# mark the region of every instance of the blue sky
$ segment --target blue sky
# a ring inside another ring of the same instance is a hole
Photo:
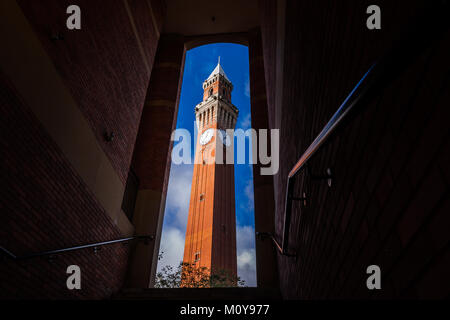
[[[239,114],[236,129],[241,128],[245,130],[251,127],[248,48],[242,45],[218,43],[199,47],[186,52],[186,57],[177,123],[177,128],[189,130],[194,138],[195,106],[202,101],[203,95],[202,83],[210,74],[216,66],[220,55],[222,67],[234,86],[232,94],[232,102],[239,110]],[[172,164],[169,182],[162,236],[160,250],[163,254],[163,258],[158,262],[158,271],[166,265],[177,266],[183,257],[185,233],[187,222],[193,165],[182,164],[178,165]],[[248,286],[256,286],[256,275],[254,233],[254,208],[252,174],[252,166],[248,164],[248,147],[247,149],[247,164],[235,164],[235,184],[237,236],[238,274],[244,280]],[[193,142],[191,154],[194,155],[195,144]]]

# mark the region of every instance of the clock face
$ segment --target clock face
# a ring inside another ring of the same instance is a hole
[[[204,145],[208,143],[212,138],[214,134],[214,129],[208,129],[202,134],[199,141],[201,145]]]
[[[227,134],[225,130],[221,129],[219,132],[219,135],[221,139],[223,144],[228,147],[229,146],[231,145],[231,139],[229,135]]]

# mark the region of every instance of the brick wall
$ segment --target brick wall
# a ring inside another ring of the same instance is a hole
[[[170,137],[176,126],[176,117],[178,110],[178,102],[180,94],[183,72],[185,51],[184,46],[184,38],[180,36],[163,35],[158,45],[158,52],[149,84],[149,89],[145,98],[145,102],[132,163],[140,180],[140,189],[150,189],[157,190],[166,189],[168,176],[166,169],[170,170],[170,156],[171,144]]]
[[[184,67],[185,50],[183,37],[176,35],[162,35],[160,39],[143,111],[134,153],[132,165],[139,180],[139,188],[134,216],[135,228],[136,233],[155,235],[155,239],[150,246],[138,245],[133,252],[129,270],[127,285],[134,287],[145,287],[153,284],[156,267],[164,214],[165,201],[170,173],[170,167],[172,144],[170,137],[175,128]]]
[[[165,10],[162,0],[110,0],[107,4],[97,1],[78,1],[82,14],[82,31],[69,31],[66,27],[66,9],[71,1],[47,0],[38,2],[22,0],[18,3],[75,100],[120,179],[125,184],[129,169]],[[0,86],[0,106],[2,116],[0,122],[1,165],[2,171],[0,205],[1,245],[19,255],[120,238],[121,233],[104,209],[27,106],[23,102],[15,88],[3,76]],[[128,247],[120,244],[103,247],[97,254],[89,249],[61,255],[52,262],[41,258],[20,262],[2,261],[0,273],[0,298],[104,298],[119,290],[122,286],[128,263]],[[80,265],[82,273],[82,291],[69,291],[66,287],[66,267],[72,264]],[[115,132],[114,142],[105,143],[104,132]],[[57,34],[61,36],[60,40],[52,40],[52,36]]]
[[[266,88],[267,102],[270,116],[269,119],[271,128],[275,127],[274,119],[275,112],[274,108],[275,104],[276,74],[276,59],[277,41],[273,41],[277,38],[277,1],[267,0],[258,0],[261,25],[261,34],[264,43],[263,47],[264,63],[264,67]]]
[[[73,3],[68,0],[47,0],[38,2],[22,0],[19,3],[66,84],[89,123],[97,138],[99,144],[107,155],[124,185],[127,177],[145,98],[158,40],[165,8],[160,1],[130,0],[109,0],[107,4],[100,1],[78,1],[77,5],[81,8],[82,30],[70,31],[66,28],[66,8]],[[103,137],[106,132],[114,132],[115,138],[112,143],[107,143]],[[62,40],[52,41],[50,36],[57,34],[63,36]],[[154,24],[152,15],[156,18]],[[129,21],[132,16],[133,24]],[[149,3],[153,4],[150,10]]]
[[[2,174],[0,181],[0,205],[1,245],[17,255],[21,255],[95,242],[121,238],[120,232],[56,145],[8,82],[2,77],[0,81],[0,147],[1,151],[0,166]],[[59,255],[52,263],[42,257],[17,263],[6,258],[0,265],[0,298],[103,298],[118,290],[121,286],[127,263],[128,250],[122,244],[104,247],[96,254],[90,249]],[[66,268],[72,264],[80,265],[82,273],[82,291],[69,291],[66,287]]]
[[[421,298],[428,297],[447,297],[449,293],[449,262],[448,247],[449,237],[444,227],[449,225],[448,211],[449,201],[448,145],[449,131],[445,121],[448,117],[449,91],[449,35],[432,49],[423,53],[404,75],[383,92],[325,148],[311,160],[310,172],[324,175],[327,168],[331,168],[335,178],[330,189],[324,181],[314,181],[304,173],[300,174],[294,194],[301,195],[304,190],[311,197],[306,207],[294,204],[290,233],[290,248],[300,254],[297,260],[279,256],[280,283],[283,296],[288,298],[403,297]],[[276,220],[276,235],[282,235],[286,178],[289,171],[365,72],[393,42],[405,24],[417,11],[419,3],[397,4],[380,1],[379,5],[382,9],[382,31],[371,32],[365,26],[365,10],[370,3],[340,3],[329,1],[314,3],[287,1],[283,104],[281,110],[281,147],[280,172],[275,178],[277,203]],[[366,267],[372,264],[380,265],[382,273],[382,291],[369,291],[366,287]],[[274,35],[262,26],[266,67],[275,64],[275,58],[268,54]],[[274,120],[275,107],[269,97],[269,112]],[[270,25],[274,22],[263,20],[263,24]]]
[[[251,107],[251,127],[256,130],[269,128],[268,107],[266,85],[264,62],[261,34],[260,29],[256,29],[249,33],[249,51],[250,77]],[[261,175],[261,168],[265,166],[260,163],[255,163],[253,168],[254,207],[255,217],[255,233],[274,233],[274,228],[275,206],[274,199],[273,176],[269,175]],[[277,255],[275,247],[270,239],[265,239],[260,237],[256,237],[256,260],[257,286],[261,288],[278,288],[278,284]],[[266,149],[271,151],[270,140]]]

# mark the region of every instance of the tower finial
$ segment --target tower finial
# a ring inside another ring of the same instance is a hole
[[[218,58],[218,63],[220,66],[220,55]]]

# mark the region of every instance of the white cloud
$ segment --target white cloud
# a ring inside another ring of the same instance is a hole
[[[158,263],[158,272],[165,266],[170,265],[176,268],[183,259],[184,249],[185,233],[187,222],[189,206],[193,165],[174,165],[171,170],[171,174],[167,197],[164,228],[163,227],[160,252],[163,252],[163,257]],[[255,244],[255,236],[254,227],[250,226],[237,226],[237,253],[238,275],[245,281],[247,286],[256,286],[256,267]],[[247,202],[242,204],[247,207],[253,207],[253,187],[252,180],[248,180],[244,191]]]
[[[171,170],[167,195],[163,229],[160,248],[163,257],[158,263],[158,272],[164,266],[169,265],[176,268],[183,259],[184,250],[185,232],[187,223],[190,197],[192,175],[193,173],[193,165],[184,165],[172,165]]]
[[[237,237],[236,235],[237,240],[237,244],[238,250],[239,252],[239,249],[245,250],[246,249],[253,248],[255,243],[255,233],[254,228],[255,227],[251,226],[246,225],[248,226],[237,226],[237,231],[236,229]]]
[[[193,169],[193,165],[172,165],[171,169],[170,180],[168,188],[166,204],[165,219],[169,219],[169,221],[173,221],[171,225],[172,226],[177,228],[184,232],[186,228],[187,222],[191,188]]]
[[[164,230],[162,234],[160,253],[163,253],[162,258],[158,263],[158,272],[167,265],[169,265],[173,267],[177,267],[183,259],[184,249],[185,235],[178,228],[169,227]]]
[[[245,284],[250,287],[252,286],[256,286],[256,264],[254,227],[249,226],[237,226],[237,264],[238,274],[241,279],[245,280]],[[158,263],[158,272],[166,265],[177,267],[183,258],[184,248],[185,234],[176,228],[170,227],[166,227],[163,232],[161,242],[160,252],[163,252],[163,257]]]
[[[247,181],[247,182],[244,189],[244,193],[246,198],[246,201],[241,204],[240,207],[244,209],[244,208],[248,211],[250,211],[254,209],[254,197],[253,186],[253,182],[251,179]]]
[[[252,264],[254,260],[255,256],[254,251],[256,250],[252,249],[248,249],[250,250],[245,250],[241,252],[238,256],[238,264],[240,268],[241,269],[246,266],[248,266]]]
[[[244,93],[246,97],[250,98],[250,80],[248,76],[247,77],[245,83],[245,89]]]
[[[251,115],[249,112],[243,119],[242,117],[241,124],[241,128],[244,130],[249,129],[251,126]]]
[[[237,257],[238,272],[238,276],[243,280],[245,280],[245,285],[249,287],[257,287],[256,272],[256,262],[255,249],[249,249],[247,250],[243,250]]]
[[[256,286],[256,266],[255,243],[255,232],[253,227],[249,226],[237,226],[237,256],[238,274],[242,280],[245,280],[247,286]]]

